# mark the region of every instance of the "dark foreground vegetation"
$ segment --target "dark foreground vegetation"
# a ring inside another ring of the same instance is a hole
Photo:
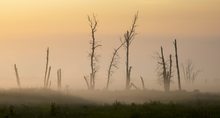
[[[210,105],[211,104],[204,104],[199,101],[196,102],[192,104],[177,104],[171,103],[165,104],[158,102],[151,102],[140,105],[134,104],[122,104],[118,102],[113,103],[115,104],[109,105],[81,105],[77,106],[73,105],[57,105],[56,103],[52,103],[49,105],[9,105],[1,106],[0,109],[0,117],[3,118],[148,118],[146,117],[153,118],[219,118],[220,116],[220,105],[219,103]]]
[[[173,91],[166,93],[160,91],[148,90],[142,91],[138,90],[122,91],[108,91],[102,90],[90,91],[82,90],[74,91],[67,93],[65,91],[59,92],[47,89],[14,89],[10,90],[0,90],[0,118],[220,118],[220,95],[217,93],[202,93],[198,91],[191,92],[181,91]]]

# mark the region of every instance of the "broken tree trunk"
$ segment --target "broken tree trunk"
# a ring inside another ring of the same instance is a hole
[[[85,75],[84,78],[84,79],[86,83],[88,89],[90,89],[90,86],[87,78],[86,77]]]
[[[51,66],[49,66],[48,75],[47,74],[46,84],[46,88],[50,87],[49,86],[50,78]]]
[[[180,91],[182,90],[181,85],[180,74],[179,65],[178,56],[177,43],[176,39],[175,38],[174,44],[175,50],[176,64],[177,71],[178,81],[178,87]]]
[[[58,89],[61,89],[62,85],[61,70],[62,69],[58,69],[57,72],[57,85]]]
[[[46,88],[46,84],[48,71],[49,57],[49,48],[47,48],[46,62],[46,66],[44,80],[44,88]]]
[[[21,88],[20,81],[20,80],[17,67],[15,63],[14,65],[14,68],[16,76],[17,84],[19,88]]]
[[[145,90],[145,85],[144,80],[142,76],[140,76],[140,77],[142,84],[142,89]]]
[[[138,90],[139,90],[141,89],[137,87],[134,83],[130,82],[130,87],[128,88],[132,88],[132,87]]]

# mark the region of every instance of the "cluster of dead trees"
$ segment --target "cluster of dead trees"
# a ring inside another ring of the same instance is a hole
[[[164,51],[162,45],[161,47],[161,52],[160,50],[161,54],[159,56],[159,62],[158,60],[159,70],[160,68],[159,73],[159,77],[162,78],[164,87],[165,92],[166,91],[170,91],[171,78],[173,77],[172,69],[173,67],[172,54],[169,55],[169,59],[167,62],[164,55]],[[175,38],[173,45],[174,44],[175,53],[176,67],[177,73],[178,87],[180,91],[182,90],[181,85],[180,75],[179,64],[178,55],[177,46],[177,42]]]
[[[125,49],[125,78],[125,86],[126,90],[128,90],[132,88],[139,89],[141,89],[133,83],[132,83],[131,79],[132,67],[130,64],[130,47],[135,38],[136,34],[136,30],[138,17],[138,11],[135,15],[130,28],[124,34],[123,38],[120,38],[121,43],[113,51],[113,53],[108,67],[107,76],[106,89],[109,89],[110,82],[112,78],[113,74],[118,67],[119,55],[118,53],[122,47]],[[90,50],[89,56],[90,60],[90,67],[91,71],[89,75],[84,77],[85,82],[89,90],[94,90],[96,85],[96,75],[99,69],[98,60],[99,60],[99,56],[97,53],[97,49],[102,46],[99,41],[96,40],[96,34],[98,23],[98,22],[95,16],[93,15],[92,17],[88,16],[88,18],[89,26],[91,31]],[[173,74],[173,59],[172,54],[169,55],[169,59],[167,61],[164,55],[164,50],[162,46],[161,46],[158,63],[160,69],[159,74],[160,78],[162,78],[165,92],[166,91],[170,91],[170,85],[172,80]],[[46,55],[46,64],[43,83],[43,87],[46,88],[50,88],[52,83],[51,79],[50,81],[51,66],[49,66],[49,56],[50,52],[49,48],[47,48]],[[180,91],[182,89],[181,84],[180,73],[178,55],[178,51],[177,42],[178,41],[174,40],[173,45],[174,45],[175,55],[175,62],[177,75],[178,87]],[[195,79],[198,74],[198,72],[194,72],[193,69],[192,64],[185,67],[183,67],[184,74],[184,78],[186,78],[189,80],[195,80]],[[57,88],[60,90],[62,86],[61,69],[57,69]],[[19,88],[21,87],[20,80],[17,67],[14,63],[14,67],[16,78],[17,84]],[[145,89],[145,85],[143,77],[140,77],[140,78],[142,85],[142,89]]]
[[[110,88],[109,87],[110,81],[115,69],[118,69],[118,61],[119,57],[118,52],[122,47],[124,47],[126,51],[126,89],[130,89],[131,87],[138,88],[132,83],[131,82],[131,74],[132,66],[130,66],[129,59],[130,50],[130,46],[135,37],[136,33],[136,25],[138,17],[138,12],[134,17],[131,28],[124,33],[124,36],[122,41],[121,39],[121,44],[116,48],[114,49],[108,69],[107,76],[107,80],[106,89]],[[97,76],[95,76],[98,71],[98,64],[97,66],[98,60],[98,56],[96,53],[96,49],[101,46],[95,37],[95,32],[97,31],[97,27],[98,23],[96,18],[93,14],[93,17],[88,16],[88,19],[91,31],[91,38],[90,43],[91,47],[91,51],[89,54],[90,59],[90,63],[91,73],[89,74],[89,78],[88,76],[84,76],[85,81],[88,88],[88,89],[93,90],[95,89],[95,82],[96,84],[95,77]],[[144,82],[143,79],[142,77],[142,82]],[[144,85],[144,84],[145,83],[141,84]]]
[[[49,66],[49,55],[50,51],[48,47],[47,49],[46,58],[46,66],[44,78],[44,88],[50,88],[52,83],[51,79],[50,81],[51,66]],[[61,69],[58,69],[57,72],[57,88],[60,90],[62,86],[61,71]]]
[[[46,67],[44,77],[43,83],[43,87],[47,89],[51,87],[52,81],[50,80],[51,70],[51,66],[49,66],[49,56],[50,52],[49,48],[47,48],[46,55]],[[62,84],[61,86],[62,81],[61,76],[61,69],[58,69],[57,72],[57,88],[60,89],[61,89],[61,88]],[[20,78],[19,76],[18,69],[16,64],[14,64],[14,68],[16,77],[16,81],[19,88],[21,88]]]

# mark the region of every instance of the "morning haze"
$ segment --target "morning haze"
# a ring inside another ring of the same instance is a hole
[[[96,52],[100,54],[99,63],[100,68],[97,74],[97,84],[96,88],[101,89],[105,88],[108,66],[113,50],[121,43],[119,39],[123,37],[124,33],[131,25],[134,14],[138,11],[139,13],[136,30],[137,34],[134,41],[131,46],[130,59],[130,63],[133,68],[131,79],[136,85],[141,86],[140,75],[145,79],[146,88],[163,90],[163,86],[159,84],[156,68],[157,66],[156,53],[160,51],[160,46],[164,47],[165,56],[167,59],[171,52],[174,56],[173,40],[177,38],[179,49],[179,53],[180,69],[182,69],[182,64],[187,62],[188,58],[192,61],[196,69],[201,70],[197,79],[193,85],[189,84],[182,79],[183,88],[190,90],[199,89],[202,91],[216,92],[220,90],[220,81],[219,64],[220,56],[219,52],[220,48],[220,10],[219,6],[220,2],[216,0],[199,0],[189,1],[161,0],[154,1],[152,0],[139,0],[135,1],[129,0],[113,0],[109,1],[105,0],[102,1],[98,0],[67,0],[63,1],[59,0],[49,0],[45,1],[41,0],[21,0],[19,1],[0,1],[0,52],[1,56],[0,61],[0,68],[1,88],[15,88],[16,84],[13,64],[17,64],[19,71],[21,82],[23,87],[42,87],[45,68],[46,48],[50,46],[50,57],[52,88],[56,88],[56,70],[62,67],[63,86],[67,85],[72,89],[86,89],[86,85],[83,76],[90,74],[89,59],[88,54],[90,50],[89,40],[91,40],[91,33],[88,22],[87,15],[95,15],[98,21],[98,25],[96,34],[96,38],[102,45]],[[122,48],[119,52],[120,58],[119,68],[113,75],[110,85],[110,89],[125,89],[125,49]],[[175,74],[171,85],[171,89],[178,89],[176,75]]]

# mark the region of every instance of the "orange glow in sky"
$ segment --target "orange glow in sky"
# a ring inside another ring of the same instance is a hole
[[[0,0],[0,56],[0,86],[5,87],[12,87],[16,86],[13,65],[15,62],[18,66],[24,86],[31,87],[41,86],[44,74],[45,56],[46,47],[51,47],[52,78],[56,80],[56,69],[63,68],[64,83],[69,85],[73,88],[85,88],[83,76],[90,72],[88,55],[89,49],[90,31],[87,16],[94,14],[98,20],[98,28],[96,36],[103,46],[97,53],[101,55],[100,62],[100,71],[97,77],[99,81],[97,84],[101,89],[106,80],[106,72],[110,57],[114,48],[120,43],[119,38],[123,37],[123,33],[130,27],[134,14],[138,11],[139,15],[136,39],[132,45],[131,58],[131,64],[134,68],[133,81],[139,83],[139,77],[141,74],[154,89],[157,85],[155,70],[155,60],[152,58],[162,44],[164,46],[166,55],[172,52],[172,40],[176,37],[180,45],[180,52],[181,64],[190,59],[203,71],[200,83],[204,82],[207,78],[212,82],[215,80],[220,83],[219,64],[220,56],[218,51],[220,50],[220,0]],[[122,49],[121,54],[120,68],[116,73],[112,82],[112,86],[121,87],[124,82],[124,53]],[[210,84],[204,87],[208,90],[217,85]]]

